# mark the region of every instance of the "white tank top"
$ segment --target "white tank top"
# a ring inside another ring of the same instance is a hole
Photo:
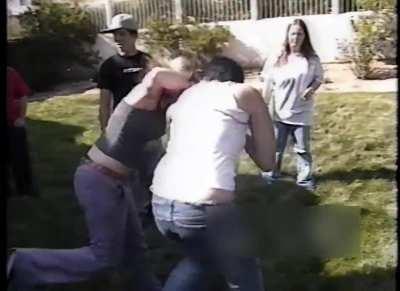
[[[220,189],[234,192],[237,164],[245,144],[245,136],[248,129],[249,114],[238,107],[234,94],[238,84],[229,82],[203,81],[188,89],[179,97],[178,101],[168,109],[167,118],[171,118],[170,131],[170,138],[168,142],[166,153],[156,168],[151,189],[154,194],[158,196],[183,202],[213,204],[218,202],[213,201],[209,195],[211,189]]]

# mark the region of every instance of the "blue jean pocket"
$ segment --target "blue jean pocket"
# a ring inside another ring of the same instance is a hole
[[[206,210],[205,206],[175,202],[173,212],[173,217],[174,223],[178,226],[188,228],[205,228],[207,219],[206,214]]]
[[[154,217],[159,220],[170,221],[172,221],[171,211],[171,207],[172,203],[168,200],[164,199],[160,197],[155,197],[157,196],[153,195],[152,204],[152,209]]]

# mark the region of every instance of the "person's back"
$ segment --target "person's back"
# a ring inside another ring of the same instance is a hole
[[[170,119],[170,139],[167,146],[167,151],[155,170],[152,187],[154,195],[152,201],[153,211],[157,226],[161,233],[171,239],[178,240],[183,246],[186,257],[173,270],[164,287],[163,291],[198,290],[207,290],[207,280],[205,275],[219,273],[223,275],[231,290],[264,291],[261,272],[256,258],[244,252],[243,243],[247,236],[240,218],[240,211],[234,206],[236,165],[243,149],[246,149],[255,162],[263,169],[268,169],[273,165],[274,149],[274,139],[271,122],[260,94],[248,85],[242,84],[244,80],[243,70],[235,61],[222,57],[217,57],[204,67],[200,82],[186,90],[168,110],[167,115]],[[230,231],[233,224],[236,231]]]
[[[234,181],[236,164],[247,140],[245,138],[248,127],[249,114],[238,107],[235,97],[235,93],[241,85],[233,82],[202,81],[184,92],[175,104],[170,107],[167,115],[175,121],[171,124],[170,133],[170,140],[167,147],[167,153],[158,165],[155,176],[153,192],[162,192],[165,198],[182,200],[182,193],[188,189],[192,189],[184,198],[184,202],[205,203],[219,203],[211,198],[209,194],[212,188],[234,191],[235,185]]]

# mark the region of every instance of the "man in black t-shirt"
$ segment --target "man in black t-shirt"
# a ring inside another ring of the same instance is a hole
[[[97,80],[100,91],[99,115],[100,126],[103,133],[104,131],[112,112],[118,104],[136,85],[140,83],[145,75],[151,68],[151,56],[141,51],[136,48],[136,42],[138,35],[138,27],[131,14],[118,14],[112,18],[111,23],[107,29],[101,31],[101,33],[113,33],[114,40],[119,49],[118,53],[105,60],[100,67]],[[152,155],[149,156],[142,168],[137,172],[131,174],[131,186],[138,209],[140,213],[151,213],[150,208],[150,193],[148,189],[151,182],[154,168],[164,152],[160,142],[159,147],[155,147]]]
[[[101,33],[112,33],[116,44],[119,48],[119,52],[105,60],[100,67],[98,77],[98,88],[100,88],[100,99],[99,118],[102,132],[106,126],[111,113],[123,97],[127,95],[133,87],[140,83],[145,74],[149,71],[151,56],[141,51],[136,48],[136,42],[138,35],[138,27],[132,16],[128,14],[118,14],[112,18],[110,26],[106,29],[101,31]]]

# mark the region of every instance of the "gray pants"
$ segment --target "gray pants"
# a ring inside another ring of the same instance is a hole
[[[135,276],[135,286],[130,287],[135,290],[151,291],[160,289],[156,280],[146,264],[144,236],[132,196],[124,182],[107,176],[87,165],[81,165],[75,173],[74,182],[75,191],[80,205],[84,212],[90,239],[90,245],[76,249],[16,249],[13,255],[10,286],[13,290],[21,291],[36,290],[38,286],[59,283],[70,283],[88,280],[102,272],[113,270],[131,270],[131,277]]]

